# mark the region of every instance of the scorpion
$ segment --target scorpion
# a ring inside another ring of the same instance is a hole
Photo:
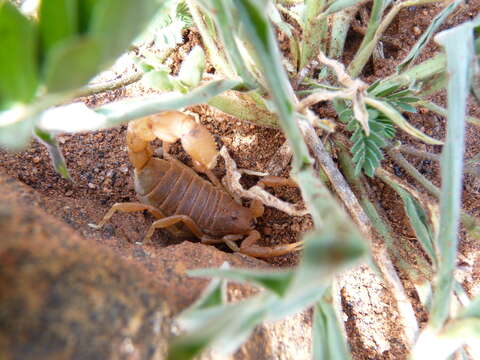
[[[156,229],[165,228],[176,236],[182,233],[174,224],[181,223],[203,243],[208,245],[224,243],[234,251],[258,258],[275,257],[299,250],[304,246],[301,241],[291,244],[263,247],[256,244],[261,237],[260,233],[254,229],[257,218],[263,215],[264,209],[262,202],[254,199],[248,208],[241,205],[226,190],[211,170],[216,166],[218,153],[215,141],[211,133],[192,116],[178,111],[168,111],[134,120],[127,125],[127,145],[129,158],[134,168],[134,178],[135,190],[140,202],[115,203],[97,225],[90,225],[99,230],[117,211],[126,212],[149,211],[157,220],[152,223],[145,236],[144,243],[150,242]],[[192,169],[173,157],[168,151],[170,145],[179,139],[185,151],[191,158],[195,169],[208,177],[210,182],[202,178]],[[292,186],[290,179],[271,176],[267,176],[259,181],[259,186]],[[152,156],[154,152],[150,142],[157,138],[162,139],[163,159]],[[234,242],[243,239],[239,246]]]

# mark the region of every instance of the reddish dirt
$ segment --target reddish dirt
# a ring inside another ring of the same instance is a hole
[[[125,126],[119,128],[75,135],[60,135],[59,139],[73,182],[62,179],[54,172],[45,148],[33,140],[27,150],[16,154],[0,152],[0,165],[3,171],[25,183],[40,194],[40,204],[45,210],[81,233],[86,239],[109,245],[123,255],[128,254],[125,250],[141,240],[153,218],[147,214],[118,214],[100,231],[93,230],[86,224],[98,222],[113,203],[137,200],[133,189],[132,168],[128,161],[125,143]],[[226,145],[239,168],[264,171],[269,161],[284,141],[283,135],[278,131],[245,123],[205,106],[197,106],[188,109],[199,114],[201,122],[215,135],[219,143]],[[386,33],[385,59],[370,62],[363,75],[364,80],[370,83],[395,72],[395,67],[408,52],[442,7],[433,5],[403,9]],[[264,216],[259,220],[257,228],[262,234],[261,244],[266,246],[297,241],[301,235],[311,227],[310,217],[290,217],[275,209],[267,208]],[[395,192],[375,179],[371,184],[375,195],[385,209],[385,215],[396,234],[416,244],[401,202]],[[440,139],[445,137],[445,119],[428,111],[406,115],[413,125],[430,136]],[[470,175],[466,177],[463,196],[465,210],[476,217],[480,216],[480,180]],[[397,351],[375,356],[362,351],[354,328],[347,328],[356,359],[405,359],[405,349],[391,347]],[[449,17],[443,29],[471,19],[480,13],[479,1],[471,1]],[[405,157],[436,185],[441,185],[438,163],[410,156]],[[86,100],[88,105],[93,106],[131,96],[133,85],[115,91],[92,96]],[[359,16],[354,28],[350,31],[344,61],[349,62],[362,37],[359,32],[365,25]],[[466,159],[480,153],[479,128],[468,124],[466,142]],[[199,41],[196,33],[189,31],[185,33],[189,41],[174,52],[172,72],[178,71],[178,65],[191,47]],[[471,258],[471,254],[480,254],[480,244],[464,236],[460,245],[461,258]],[[472,295],[475,291],[471,286],[480,282],[480,255],[476,255],[475,263],[464,265],[473,267],[471,278],[463,284]],[[435,153],[440,153],[440,147],[420,144],[399,130],[398,138],[402,143]],[[154,244],[160,248],[184,241],[172,238],[167,231],[154,234]],[[298,189],[272,189],[274,195],[291,202],[301,201]],[[418,188],[422,189],[413,179],[387,158],[384,163],[389,170]],[[296,264],[298,258],[295,253],[271,260],[272,265],[289,266]],[[419,321],[426,322],[425,314],[414,293],[407,284]],[[416,62],[429,58],[440,50],[431,40]],[[468,111],[473,116],[480,117],[480,106],[471,102]],[[441,93],[430,98],[438,104],[445,106],[445,94]],[[182,160],[188,163],[188,159],[178,145],[172,151]],[[333,116],[330,107],[317,110],[323,116]],[[244,186],[252,186],[257,178],[245,176]],[[221,176],[224,170],[221,162],[215,172]],[[288,168],[282,175],[288,175]]]

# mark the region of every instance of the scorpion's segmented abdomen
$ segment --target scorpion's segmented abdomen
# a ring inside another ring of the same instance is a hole
[[[151,159],[147,165],[135,175],[135,188],[142,202],[149,204],[157,208],[166,216],[177,214],[187,215],[192,218],[203,231],[214,236],[219,236],[228,234],[245,233],[250,229],[251,217],[249,211],[238,204],[227,194],[199,176],[191,169],[177,161],[168,161],[161,159]]]

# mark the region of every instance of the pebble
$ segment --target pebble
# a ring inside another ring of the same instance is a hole
[[[88,183],[88,187],[91,189],[95,189],[96,187],[96,185],[92,183]]]
[[[72,195],[73,195],[73,191],[72,190],[68,190],[65,194],[68,198],[69,197]]]
[[[413,29],[413,33],[418,36],[419,35],[421,34],[421,30],[418,26],[414,26]]]
[[[33,158],[33,162],[36,164],[40,162],[41,161],[40,157],[37,156]]]

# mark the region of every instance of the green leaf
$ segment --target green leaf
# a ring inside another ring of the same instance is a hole
[[[94,40],[86,38],[74,38],[55,47],[48,55],[45,65],[45,84],[49,92],[59,92],[73,90],[87,83],[99,71],[100,55],[100,47]]]
[[[33,119],[29,118],[25,118],[21,114],[26,110],[22,107],[19,106],[0,113],[0,146],[12,151],[21,150],[27,145],[32,135],[33,126]],[[23,118],[20,121],[11,121],[17,117]]]
[[[362,141],[358,141],[354,143],[354,144],[350,150],[352,154],[356,154],[361,151],[363,151],[364,146],[365,146],[363,142]]]
[[[323,298],[315,305],[314,309],[312,333],[313,337],[313,354],[312,359],[317,360],[346,360],[351,359],[344,336],[333,306],[330,299]]]
[[[369,176],[371,178],[373,178],[375,173],[376,168],[380,165],[379,161],[378,161],[373,158],[369,156],[365,156],[365,161],[363,165],[363,167],[365,174]]]
[[[457,244],[461,205],[463,159],[465,130],[466,104],[470,86],[470,68],[474,53],[473,23],[468,22],[438,34],[436,40],[444,47],[447,54],[447,66],[449,77],[447,91],[448,101],[447,138],[443,150],[441,164],[442,185],[440,199],[440,215],[439,234],[436,240],[436,246],[440,253],[436,291],[433,298],[430,324],[435,329],[440,329],[450,313],[450,303],[454,280],[454,272],[456,265]]]
[[[393,84],[383,90],[376,93],[375,94],[376,97],[384,97],[388,96],[392,94],[398,89],[400,88],[400,84]],[[378,85],[372,89],[372,91],[377,88],[378,88]]]
[[[202,78],[205,67],[205,55],[203,49],[197,45],[191,51],[186,58],[182,63],[178,76],[178,80],[182,82],[188,88],[193,88],[197,86],[200,82]]]
[[[401,101],[405,103],[405,102],[408,103],[415,103],[419,101],[419,98],[413,97],[403,97],[402,96]]]
[[[328,22],[318,17],[327,4],[327,0],[305,0],[305,9],[302,20],[303,22],[302,27],[303,33],[300,44],[300,56],[299,69],[303,69],[305,67],[318,55],[319,51],[325,51],[326,43],[326,39],[328,36]]]
[[[178,109],[197,104],[206,103],[211,98],[238,85],[239,81],[227,80],[214,81],[191,91],[186,94],[170,93],[165,93],[161,95],[147,96],[119,101],[99,107],[94,110],[89,108],[82,103],[75,103],[56,107],[43,112],[41,115],[38,125],[42,130],[53,132],[79,132],[104,129],[128,123],[131,120],[155,114],[162,111]],[[2,116],[0,113],[0,130],[2,123]],[[70,114],[69,121],[63,120]],[[5,119],[5,122],[11,122],[11,119]]]
[[[341,235],[344,229],[330,229],[329,227],[328,231],[317,230],[306,233],[303,238],[305,242],[305,249],[303,255],[302,260],[298,269],[299,272],[306,269],[311,270],[319,276],[322,273],[333,273],[344,267],[350,266],[365,254],[365,244],[362,242],[357,242],[355,238],[347,238],[343,241],[339,241]]]
[[[227,302],[226,286],[226,282],[218,279],[213,279],[208,286],[202,293],[199,299],[186,310],[184,311],[183,316],[188,316],[193,311],[197,311],[223,305]],[[229,267],[228,262],[224,262],[221,267],[221,269],[228,269]]]
[[[268,311],[265,317],[265,321],[273,322],[278,321],[292,315],[309,308],[323,296],[330,279],[326,277],[322,279],[314,276],[314,272],[309,274],[314,281],[303,283],[304,286],[296,286],[294,290],[287,293],[285,297],[279,298],[273,303],[269,304]]]
[[[386,0],[373,0],[373,5],[371,11],[366,33],[363,38],[359,48],[356,53],[355,56],[348,66],[347,71],[350,76],[354,78],[358,77],[371,55],[376,45],[378,40],[375,35],[381,23],[383,13],[385,9],[390,1]]]
[[[331,20],[330,33],[330,42],[328,50],[328,57],[332,59],[340,59],[344,51],[345,45],[350,27],[351,24],[354,19],[358,9],[359,5],[355,4],[353,8],[347,9],[343,9],[338,12],[333,16]],[[325,12],[319,16],[321,17],[326,16]],[[330,9],[331,5],[327,10],[327,13]]]
[[[48,54],[58,44],[76,35],[79,27],[78,20],[78,15],[79,11],[78,4],[78,0],[45,0],[41,2],[39,12],[39,27],[42,44],[42,51]]]
[[[178,2],[176,8],[176,17],[182,21],[184,22],[186,28],[188,28],[194,26],[194,24],[193,19],[188,7],[187,3],[183,0]]]
[[[480,296],[477,296],[467,307],[463,309],[460,315],[461,318],[474,317],[480,318]]]
[[[402,111],[414,113],[418,113],[417,112],[416,108],[406,103],[404,103],[400,101],[395,101],[397,102],[388,102],[393,106],[394,106],[398,108]]]
[[[437,259],[433,246],[433,232],[427,219],[426,213],[420,204],[415,198],[399,185],[389,179],[384,179],[400,196],[403,202],[405,210],[418,240],[429,257],[432,262],[436,265]]]
[[[164,4],[156,0],[144,0],[140,1],[132,0],[98,0],[94,6],[89,33],[100,45],[102,66],[109,65],[118,57],[127,50],[127,48],[146,26],[156,13]]]
[[[105,105],[95,109],[94,113],[102,115],[105,117],[103,122],[96,129],[111,127],[126,123],[131,120],[150,115],[163,111],[182,108],[197,104],[206,103],[211,98],[242,83],[234,80],[219,80],[210,82],[206,85],[197,88],[185,94],[171,93],[154,96],[123,100]]]
[[[403,130],[412,136],[413,136],[428,144],[436,145],[440,145],[444,144],[440,141],[430,137],[420,131],[412,126],[396,109],[386,102],[381,101],[369,97],[365,97],[365,102],[370,106],[375,108],[381,112],[387,117],[396,125]]]
[[[361,1],[362,0],[338,0],[331,2],[328,7],[319,17],[324,18],[334,13],[355,5]]]
[[[171,91],[175,88],[172,83],[172,79],[166,71],[161,70],[159,71],[149,71],[143,76],[142,81],[147,87],[151,87],[159,90],[166,91]]]
[[[398,85],[398,87],[408,87],[414,84],[422,84],[420,91],[429,85],[432,81],[436,83],[438,81],[443,77],[445,71],[446,59],[444,54],[440,54],[427,60],[404,71],[400,74],[394,75],[388,78],[380,80],[380,83],[368,93],[376,96],[383,91]]]
[[[6,0],[0,0],[0,91],[0,110],[8,107],[17,102],[28,102],[32,100],[36,91],[38,78],[37,65],[37,33],[35,25],[20,13],[16,7]]]
[[[57,172],[59,174],[65,179],[71,180],[63,155],[59,147],[58,143],[53,135],[49,133],[38,128],[34,128],[34,133],[38,141],[40,141],[47,149],[55,169]]]
[[[362,139],[359,142],[355,143],[354,146],[357,150],[358,147],[358,150],[354,155],[352,159],[353,162],[356,163],[365,161],[365,144],[362,137]]]
[[[95,5],[101,0],[79,0],[78,6],[79,10],[79,32],[83,34],[88,33],[92,20],[92,16],[94,12]]]
[[[274,299],[271,295],[262,294],[243,301],[207,309],[202,311],[190,312],[185,318],[182,314],[178,320],[182,326],[187,328],[189,332],[175,339],[172,343],[169,350],[167,360],[185,360],[192,359],[204,349],[210,346],[215,346],[216,349],[223,354],[229,354],[236,350],[248,337],[253,330],[255,326],[262,322],[270,307]]]
[[[211,17],[215,22],[219,36],[222,40],[225,50],[226,55],[233,66],[235,71],[249,88],[253,89],[258,86],[257,82],[248,68],[246,63],[243,58],[242,53],[235,38],[235,32],[238,27],[238,15],[232,1],[218,0],[212,0],[208,1],[201,1],[203,7],[210,13]]]
[[[386,141],[384,139],[382,135],[380,135],[376,132],[371,131],[370,135],[369,136],[369,140],[374,143],[380,148],[384,147],[386,145]],[[352,153],[354,153],[353,147],[351,150]],[[382,134],[386,137],[387,134]]]
[[[412,92],[408,87],[407,89],[401,90],[386,96],[389,99],[395,99],[402,98],[406,96],[411,94]]]
[[[350,140],[353,144],[350,150],[353,156],[352,161],[356,164],[354,174],[358,176],[362,168],[368,176],[373,177],[376,169],[380,164],[380,162],[383,158],[383,154],[380,148],[386,145],[386,138],[395,136],[395,129],[389,119],[384,117],[380,112],[368,107],[370,135],[366,136],[360,125],[353,117],[353,112],[344,109],[340,102],[335,102],[335,109],[343,115],[343,122],[349,121],[346,129],[353,132]],[[345,117],[350,115],[350,121]]]
[[[240,269],[210,269],[202,269],[194,270],[187,272],[192,276],[211,277],[215,277],[241,282],[248,282],[256,284],[275,293],[280,296],[284,296],[290,285],[293,275],[291,271],[281,271],[271,272],[258,270]]]

